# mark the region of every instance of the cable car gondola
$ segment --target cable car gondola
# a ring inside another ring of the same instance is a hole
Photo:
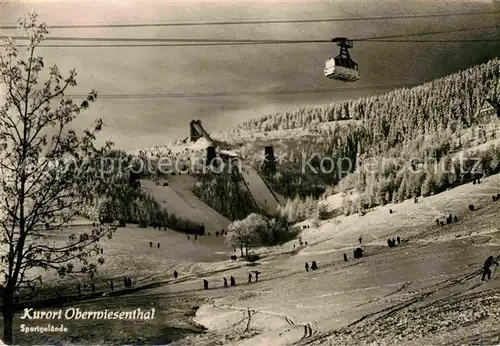
[[[334,58],[330,58],[325,62],[324,75],[329,78],[339,80],[346,82],[353,82],[359,79],[358,64],[351,59],[349,53],[348,49],[353,47],[353,42],[342,37],[338,37],[333,39],[332,38],[332,42],[337,42],[337,44],[340,48],[340,54]]]

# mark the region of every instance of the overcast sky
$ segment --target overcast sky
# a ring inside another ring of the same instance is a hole
[[[77,68],[79,85],[70,93],[81,94],[95,88],[100,94],[189,93],[258,91],[363,87],[424,82],[485,61],[500,55],[500,43],[378,43],[356,42],[351,54],[359,66],[361,79],[353,84],[330,80],[323,76],[324,60],[339,53],[337,47],[330,43],[276,45],[189,47],[93,48],[43,48],[39,50],[46,60],[46,65],[56,63],[65,71]],[[94,1],[81,0],[77,1],[0,1],[0,24],[14,24],[17,17],[33,10],[49,25],[50,36],[233,39],[330,39],[337,36],[345,36],[352,39],[368,36],[378,36],[500,25],[500,14],[399,20],[314,23],[128,28],[50,29],[50,25],[68,24],[147,23],[178,22],[341,18],[500,10],[497,2],[491,0],[461,1],[457,0],[419,1],[394,0],[268,1],[145,1],[107,0]],[[78,122],[78,126],[87,125],[100,116],[106,124],[101,137],[112,140],[121,148],[147,147],[188,136],[188,124],[191,119],[201,119],[207,131],[215,131],[250,118],[295,108],[302,105],[322,105],[341,99],[356,98],[378,92],[375,88],[371,91],[315,94],[146,99],[99,99]],[[458,39],[499,38],[499,28],[480,31],[425,36],[420,39]],[[2,35],[16,34],[15,30],[1,30]]]

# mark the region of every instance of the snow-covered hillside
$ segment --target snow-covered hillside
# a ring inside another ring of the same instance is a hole
[[[255,132],[244,130],[236,130],[235,134],[232,127],[226,130],[214,133],[212,137],[222,141],[231,143],[261,140],[275,140],[301,137],[318,134],[333,128],[337,126],[341,127],[350,124],[361,125],[361,121],[357,120],[343,120],[339,121],[332,121],[312,124],[306,128],[296,128],[284,130],[273,130],[261,132]]]

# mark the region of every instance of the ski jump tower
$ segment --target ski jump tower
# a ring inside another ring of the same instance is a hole
[[[213,143],[213,141],[210,136],[205,130],[202,125],[202,124],[201,120],[192,120],[190,123],[190,142],[194,142],[203,137],[210,142]]]
[[[192,120],[190,123],[190,141],[195,142],[202,138],[204,138],[211,143],[206,149],[206,164],[207,166],[211,164],[213,159],[217,157],[216,151],[216,147],[213,141],[209,135],[205,130],[202,125],[201,121],[199,120]]]
[[[199,132],[199,128],[201,127],[201,121],[199,120],[192,120],[190,123],[190,140],[191,142],[195,142],[196,141],[202,137],[202,134],[200,130]]]

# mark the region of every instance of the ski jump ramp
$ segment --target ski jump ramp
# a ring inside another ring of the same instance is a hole
[[[190,191],[176,184],[169,184],[169,186],[157,186],[155,182],[147,180],[140,180],[141,187],[164,208],[171,214],[173,214],[180,218],[192,221],[200,224],[204,223],[206,232],[210,232],[214,233],[223,229],[227,230],[227,228],[231,221],[217,212],[199,199]]]
[[[257,171],[248,165],[243,165],[241,175],[246,186],[248,190],[258,207],[262,209],[267,213],[274,216],[278,213],[278,207],[283,204],[283,200],[273,192],[270,189],[266,183]]]
[[[202,122],[198,120],[196,121],[192,121],[190,125],[198,134],[200,136],[204,138],[208,141],[212,143],[214,143],[214,142],[208,133],[206,132],[201,123]]]

